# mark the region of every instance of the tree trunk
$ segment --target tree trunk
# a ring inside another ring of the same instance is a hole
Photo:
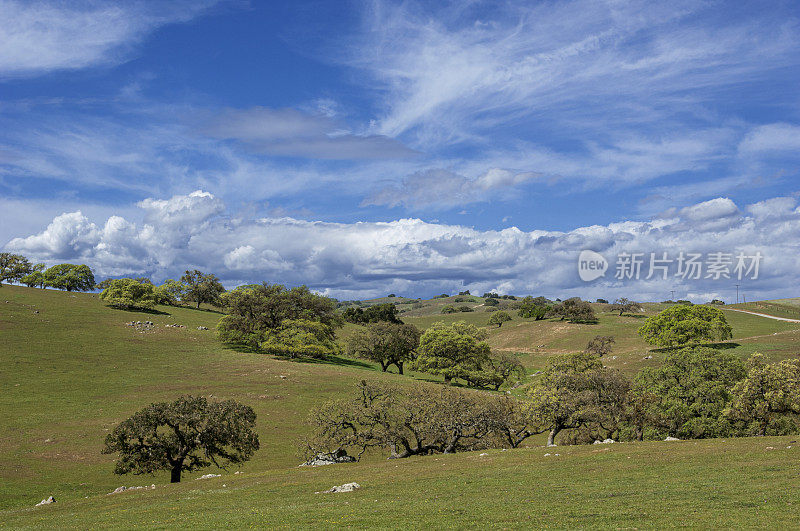
[[[197,307],[195,308],[199,309],[200,307],[200,302],[198,299],[197,303]]]
[[[181,480],[181,475],[182,463],[175,465],[171,470],[171,483],[179,483]]]
[[[389,364],[382,361],[380,361],[380,364],[382,368],[382,372],[386,372],[388,368]]]
[[[452,377],[445,376],[444,379],[444,383],[447,385],[451,385]]]
[[[399,362],[395,364],[398,369],[399,374],[402,375],[404,374],[403,369],[403,362]]]
[[[635,432],[636,440],[639,441],[643,441],[643,428],[641,427],[636,427]]]
[[[550,431],[548,437],[547,446],[555,446],[555,442],[554,442],[556,437],[561,430],[561,426],[554,426]]]

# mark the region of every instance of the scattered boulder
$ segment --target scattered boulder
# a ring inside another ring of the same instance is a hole
[[[645,360],[652,359],[653,356],[652,355],[648,355],[644,357],[643,356],[643,360]]]
[[[350,482],[352,483],[347,483],[339,486],[335,486],[328,490],[321,492],[324,493],[338,493],[351,492],[362,487],[356,482]]]
[[[668,436],[663,440],[666,441],[680,441],[681,439],[669,436]]]
[[[36,506],[41,506],[56,503],[56,501],[54,497],[53,496],[49,496],[49,497],[36,504]]]
[[[346,451],[342,449],[340,449],[330,454],[319,453],[313,458],[298,466],[322,466],[341,463],[354,462],[357,460],[353,457],[348,455]]]
[[[201,480],[219,477],[221,477],[221,474],[206,474],[195,479],[197,480]]]
[[[199,326],[198,325],[197,330],[209,330],[208,327],[203,326]]]
[[[150,486],[130,486],[132,487],[121,486],[117,488],[113,491],[106,495],[111,495],[120,493],[131,490],[155,490],[155,483]]]
[[[601,440],[596,440],[592,443],[595,444],[612,444],[616,442],[616,441],[610,438],[607,438],[607,439],[600,441]]]

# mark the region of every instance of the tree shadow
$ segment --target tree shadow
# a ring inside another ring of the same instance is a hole
[[[220,315],[226,315],[223,311],[217,309],[207,308],[197,308],[192,306],[184,305],[174,307],[179,308],[195,311],[201,312],[212,313]]]
[[[627,313],[623,313],[620,317],[628,317],[638,319],[645,319],[649,316],[646,315],[636,314]]]
[[[139,308],[132,308],[120,307],[112,305],[107,305],[107,307],[120,311],[132,313],[141,313],[153,315],[171,315],[170,313],[155,309]]]
[[[715,342],[713,343],[705,343],[689,344],[678,346],[657,348],[655,349],[650,349],[649,352],[658,353],[669,353],[675,351],[679,351],[686,348],[703,347],[719,350],[724,350],[733,349],[742,345],[735,342]]]
[[[375,366],[365,362],[339,356],[328,356],[324,358],[300,357],[293,358],[286,356],[275,356],[275,358],[301,363],[318,364],[327,364],[331,365],[355,367],[376,371],[380,370]]]

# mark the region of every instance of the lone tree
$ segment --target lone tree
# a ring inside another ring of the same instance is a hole
[[[459,321],[448,326],[443,323],[435,323],[422,334],[417,358],[413,365],[417,370],[443,376],[445,383],[449,384],[455,378],[463,378],[470,371],[480,370],[483,363],[490,357],[490,346],[484,341],[487,336],[486,331],[463,321]]]
[[[86,265],[64,264],[59,264],[48,269],[43,273],[46,286],[68,291],[92,291],[95,287],[95,279],[92,270]]]
[[[732,337],[732,330],[727,322],[722,310],[704,305],[678,305],[667,309],[654,316],[648,318],[638,332],[647,342],[653,345],[665,347],[680,346],[703,341],[723,341]]]
[[[373,361],[380,363],[382,369],[385,373],[389,366],[393,365],[397,367],[399,374],[403,374],[403,369],[405,361],[412,361],[415,357],[419,344],[421,333],[414,325],[378,322],[368,324],[350,337],[347,343],[347,352],[352,356]]]
[[[500,328],[504,322],[507,322],[512,320],[508,313],[504,311],[497,311],[492,314],[489,319],[488,324],[491,325],[496,324]]]
[[[611,305],[610,309],[613,311],[619,311],[620,316],[627,312],[629,313],[634,311],[638,312],[642,310],[642,307],[640,303],[632,301],[626,298],[619,298]]]
[[[154,403],[138,412],[115,427],[105,440],[104,454],[119,453],[114,472],[118,474],[151,474],[160,470],[171,470],[171,483],[180,482],[183,470],[189,472],[212,465],[223,469],[230,464],[239,464],[248,460],[259,447],[259,439],[254,430],[256,415],[250,407],[231,400],[212,402],[203,397],[184,396],[173,402]]]
[[[129,278],[111,279],[108,286],[101,293],[99,298],[105,301],[111,306],[123,309],[150,309],[156,304],[156,295],[154,286],[150,283],[143,283],[135,279]]]
[[[587,345],[584,352],[602,357],[603,356],[608,354],[612,351],[615,340],[613,336],[602,336],[598,335],[593,338]]]
[[[778,363],[766,364],[761,354],[754,354],[748,362],[749,370],[746,378],[738,382],[731,392],[733,399],[725,413],[731,420],[743,423],[743,430],[746,434],[758,436],[796,434],[800,427],[800,359],[784,360]]]
[[[180,280],[186,286],[185,295],[185,299],[189,301],[196,302],[198,310],[201,303],[206,303],[214,305],[219,305],[220,299],[220,295],[226,291],[215,274],[205,274],[198,270],[191,271],[187,270]]]
[[[561,318],[561,320],[567,320],[574,323],[585,322],[596,322],[596,316],[589,302],[584,301],[577,297],[566,300],[552,307],[550,311],[550,315]]]

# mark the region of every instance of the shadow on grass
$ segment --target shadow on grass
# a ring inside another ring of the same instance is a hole
[[[629,317],[637,319],[645,319],[649,316],[645,315],[637,314],[624,313],[619,317]]]
[[[652,349],[648,352],[659,353],[668,353],[681,350],[685,348],[705,347],[720,350],[734,349],[742,345],[735,342],[717,342],[715,343],[707,343],[693,344],[671,347],[667,347]]]
[[[223,348],[237,352],[270,356],[277,359],[299,363],[318,364],[324,364],[342,366],[356,367],[376,371],[380,370],[377,366],[359,360],[338,356],[329,356],[325,358],[299,357],[293,357],[272,354],[264,352],[256,348],[240,344],[226,344],[222,343]]]
[[[201,312],[212,313],[220,315],[226,315],[223,311],[215,309],[209,308],[198,308],[191,306],[186,306],[183,305],[179,306],[175,306],[175,307],[189,310]]]
[[[141,313],[153,315],[171,315],[170,313],[155,309],[141,308],[126,307],[122,307],[111,305],[107,305],[107,307],[120,311],[131,313]]]

